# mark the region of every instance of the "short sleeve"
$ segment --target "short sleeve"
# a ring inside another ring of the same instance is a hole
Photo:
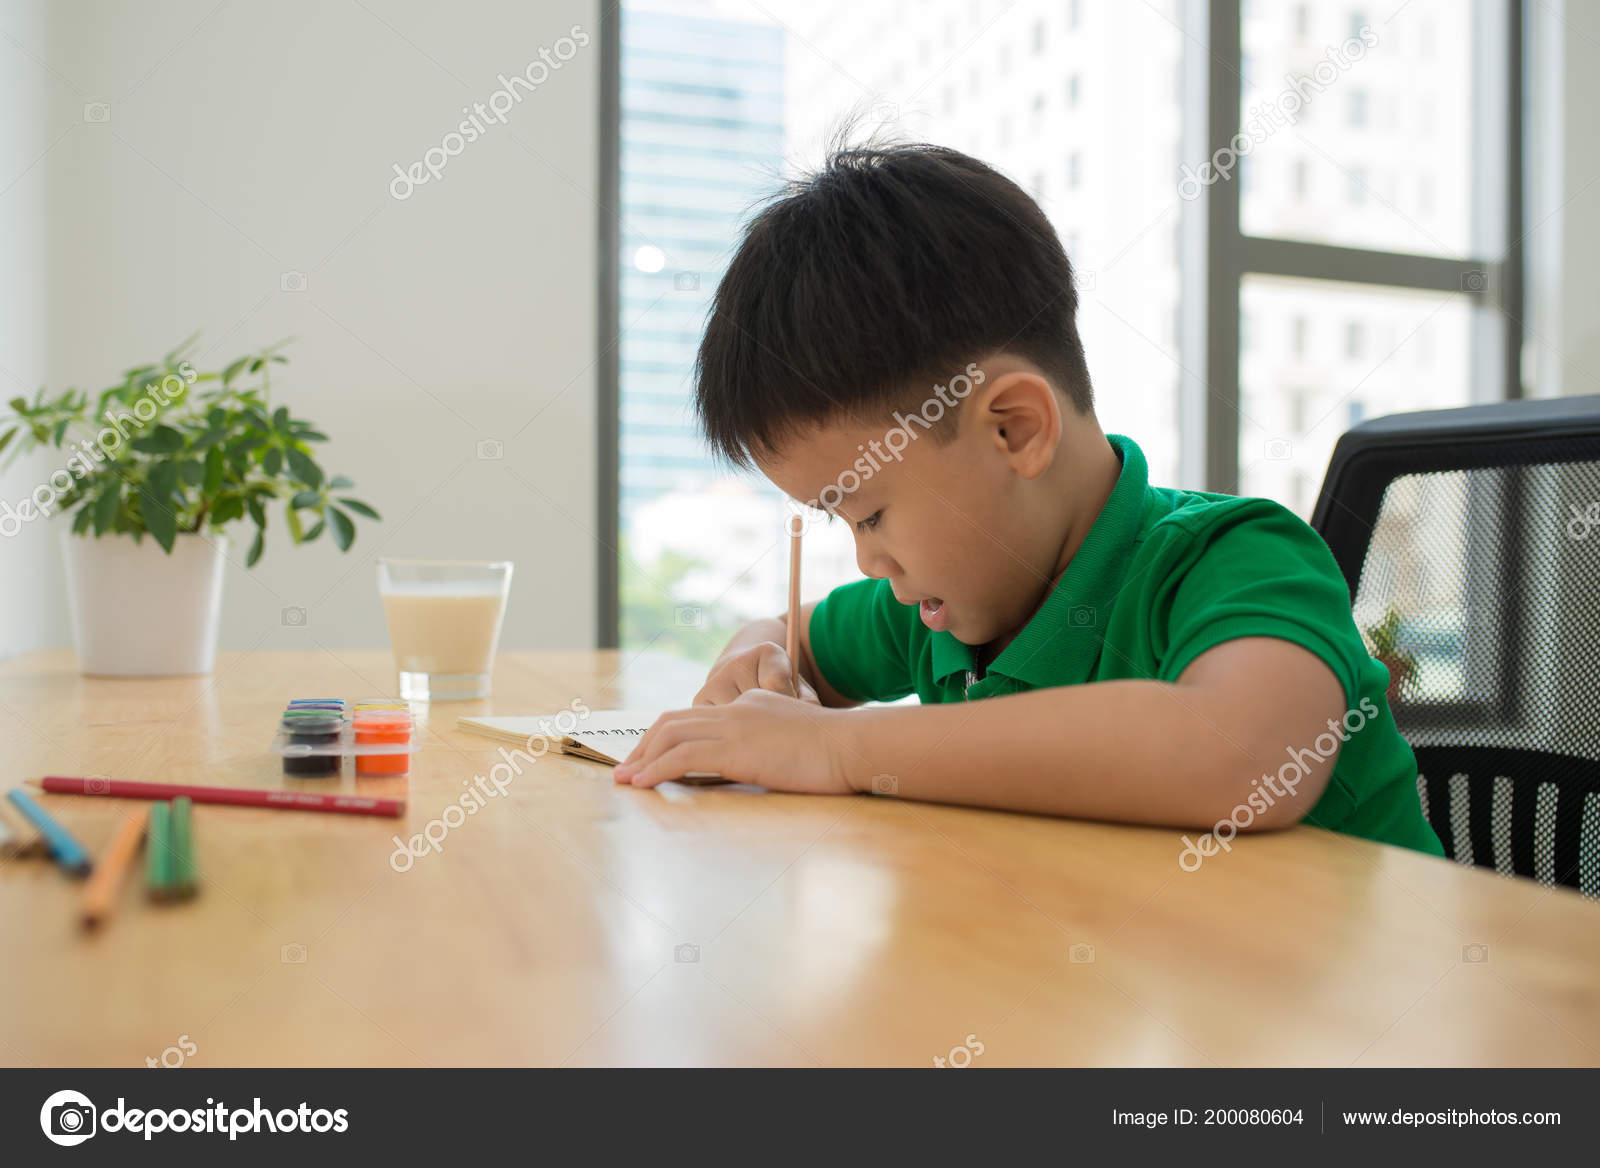
[[[1231,500],[1211,522],[1170,532],[1166,537],[1190,541],[1168,581],[1163,630],[1156,629],[1161,680],[1175,681],[1200,654],[1226,641],[1249,637],[1272,637],[1298,644],[1324,661],[1335,674],[1352,706],[1359,698],[1369,657],[1352,616],[1347,584],[1324,540],[1306,523],[1280,505],[1265,499]]]
[[[915,610],[896,601],[887,581],[864,579],[835,589],[815,606],[808,629],[812,656],[826,681],[840,694],[854,701],[895,701],[914,692],[912,629]]]

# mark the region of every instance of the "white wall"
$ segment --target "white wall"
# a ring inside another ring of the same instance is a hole
[[[247,573],[238,547],[226,583],[223,648],[379,647],[387,643],[373,578],[375,555],[514,559],[518,566],[502,642],[507,647],[590,645],[595,619],[595,348],[599,47],[598,0],[481,0],[443,5],[414,0],[114,3],[0,2],[0,400],[42,385],[100,388],[201,328],[204,369],[290,334],[298,338],[273,394],[328,432],[324,467],[350,476],[386,521],[363,526],[348,556],[327,542],[292,549],[276,513],[265,559]],[[0,545],[0,656],[69,642],[56,524],[36,522]],[[391,163],[412,164],[496,89],[577,26],[590,42],[405,202],[390,196]],[[0,497],[17,501],[52,467],[38,458],[0,477]],[[109,122],[85,121],[88,102],[110,103]],[[283,272],[306,272],[305,291],[284,291]],[[502,460],[477,458],[481,440],[503,443]],[[283,609],[305,608],[305,625],[284,624]]]

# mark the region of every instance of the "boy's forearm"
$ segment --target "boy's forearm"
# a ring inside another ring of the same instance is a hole
[[[854,712],[838,720],[843,729],[845,778],[855,790],[883,792],[886,787],[903,798],[1072,817],[1204,829],[1229,816],[1252,792],[1251,779],[1262,775],[1271,757],[1260,735],[1243,734],[1231,726],[1227,709],[1207,710],[1207,697],[1198,691],[1158,681],[1126,680],[1036,691],[957,704],[875,708]],[[1267,814],[1255,817],[1257,827],[1283,826],[1299,820],[1316,794],[1279,789]]]

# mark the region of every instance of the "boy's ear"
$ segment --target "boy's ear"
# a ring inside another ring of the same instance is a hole
[[[1004,453],[1022,477],[1031,479],[1042,473],[1052,460],[1062,434],[1062,418],[1057,395],[1045,379],[1034,372],[1018,371],[1003,375],[993,382],[981,402],[985,441]]]

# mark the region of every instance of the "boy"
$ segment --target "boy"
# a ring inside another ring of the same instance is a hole
[[[919,145],[837,151],[818,174],[791,185],[753,221],[718,290],[698,358],[697,411],[714,450],[739,465],[756,467],[787,494],[852,524],[862,579],[803,609],[798,661],[786,657],[784,618],[753,622],[730,642],[690,709],[664,714],[614,776],[643,788],[699,771],[789,792],[881,794],[1018,811],[1215,831],[1217,838],[1301,822],[1441,855],[1419,805],[1415,760],[1386,706],[1387,670],[1368,655],[1353,621],[1346,584],[1324,542],[1298,518],[1270,501],[1150,487],[1138,445],[1100,431],[1078,330],[1071,267],[1050,224],[1028,195],[988,166],[952,150]],[[922,705],[846,710],[918,693]]]

